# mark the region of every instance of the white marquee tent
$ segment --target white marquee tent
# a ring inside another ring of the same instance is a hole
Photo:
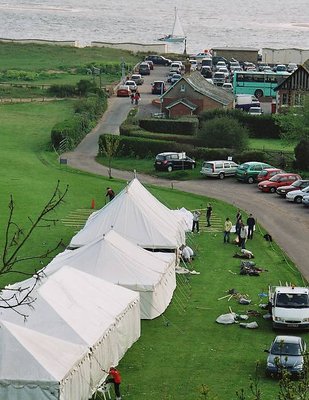
[[[8,322],[2,321],[0,325],[0,399],[29,400],[70,400],[75,399],[88,400],[91,395],[91,391],[88,382],[90,382],[90,367],[87,347],[70,343]]]
[[[130,289],[139,292],[140,296],[141,318],[146,319],[152,319],[162,314],[170,303],[176,286],[175,267],[176,258],[174,253],[170,253],[150,252],[132,243],[111,229],[106,235],[82,247],[75,250],[67,250],[55,257],[47,267],[45,273],[49,275],[60,268],[64,265],[68,265],[110,282]]]
[[[88,391],[93,391],[105,376],[101,369],[107,370],[111,365],[117,365],[127,350],[140,337],[140,317],[139,294],[130,290],[113,284],[68,266],[63,266],[60,270],[48,277],[35,291],[33,295],[36,299],[33,310],[24,305],[18,308],[18,312],[29,315],[25,323],[23,316],[10,310],[0,310],[0,320],[10,322],[20,326],[24,326],[41,334],[51,336],[56,339],[69,342],[73,345],[86,346],[90,353],[85,364],[85,369],[89,370]],[[85,381],[84,376],[80,374],[74,381],[76,385],[75,389],[76,396],[66,397],[59,397],[59,400],[84,400],[83,394]],[[0,375],[0,387],[8,381],[8,377]],[[23,288],[31,283],[31,279],[22,283]],[[54,352],[53,357],[63,357],[62,353]],[[2,352],[0,358],[0,365],[4,362]],[[16,380],[16,376],[12,376],[12,382]],[[35,372],[33,378],[34,382],[36,378]],[[40,399],[34,397],[33,400]]]
[[[125,238],[144,248],[155,249],[176,249],[185,243],[185,231],[179,219],[166,207],[147,191],[139,181],[135,178],[110,202],[100,210],[90,216],[83,229],[76,234],[72,239],[70,244],[70,248],[75,248],[80,247],[100,237],[111,229],[113,229]]]

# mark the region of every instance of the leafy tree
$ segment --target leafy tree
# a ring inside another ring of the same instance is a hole
[[[304,103],[302,107],[295,107],[289,108],[286,112],[278,114],[274,116],[276,122],[279,126],[281,130],[281,137],[288,142],[292,142],[296,140],[309,139],[309,94],[304,99]]]
[[[309,170],[309,139],[302,139],[297,145],[294,150],[296,161],[296,167],[305,170]]]
[[[249,136],[248,129],[246,128],[235,119],[227,116],[222,117],[217,117],[213,119],[202,122],[199,133],[199,137],[203,140],[203,144],[205,147],[216,148],[229,148],[241,151],[248,147],[248,138]]]
[[[92,81],[84,79],[85,80],[80,80],[77,84],[77,89],[76,89],[79,96],[85,96],[89,94],[90,93],[95,93],[97,89],[97,85]]]

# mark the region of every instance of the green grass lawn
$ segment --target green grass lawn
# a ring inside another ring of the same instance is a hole
[[[163,316],[151,321],[142,321],[142,337],[135,343],[122,360],[119,367],[123,377],[122,390],[126,399],[143,400],[172,399],[195,400],[199,398],[199,389],[204,383],[219,400],[229,400],[235,397],[236,389],[249,388],[249,378],[254,373],[256,360],[266,361],[264,350],[274,336],[269,322],[260,317],[256,319],[259,325],[257,330],[241,329],[238,325],[226,326],[216,324],[215,320],[220,314],[228,312],[230,306],[234,312],[244,313],[248,309],[259,310],[259,293],[265,293],[269,284],[276,284],[280,281],[302,283],[300,275],[291,263],[287,264],[278,248],[273,249],[264,240],[258,232],[247,247],[255,253],[257,265],[269,270],[258,277],[239,276],[240,261],[232,257],[235,251],[234,245],[223,245],[221,232],[224,219],[228,216],[234,220],[236,213],[235,207],[216,200],[211,200],[214,212],[212,231],[188,238],[188,242],[196,251],[197,255],[192,267],[202,274],[178,278],[178,286],[171,304]],[[4,242],[5,223],[7,219],[9,196],[14,195],[15,213],[14,221],[25,227],[29,226],[29,217],[34,218],[50,196],[60,179],[62,191],[69,184],[69,192],[63,204],[51,217],[58,220],[55,226],[48,222],[38,229],[24,249],[24,254],[29,256],[51,247],[62,237],[65,247],[80,226],[69,226],[61,221],[77,210],[89,210],[93,198],[97,209],[104,205],[106,187],[110,185],[118,193],[126,183],[72,170],[66,166],[59,165],[56,154],[50,148],[50,130],[53,125],[71,115],[72,109],[70,101],[48,103],[0,105],[1,130],[0,165],[2,173],[0,177],[1,189],[0,203],[1,249]],[[189,209],[204,208],[209,198],[171,190],[149,187],[150,191],[162,202],[172,208],[185,207]],[[241,306],[233,299],[217,300],[232,288],[249,295],[252,300],[251,306]],[[267,400],[276,399],[277,383],[264,377],[262,368],[260,373],[262,393]],[[30,261],[18,267],[25,271],[31,271],[43,265],[37,261]],[[1,277],[0,285],[22,279],[19,274]]]
[[[249,141],[249,148],[252,149],[267,150],[271,150],[288,151],[293,152],[296,145],[296,143],[287,143],[284,141],[280,139],[256,139],[250,138]]]

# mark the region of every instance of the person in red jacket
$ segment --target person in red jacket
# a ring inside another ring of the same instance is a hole
[[[114,384],[114,388],[116,396],[116,400],[121,400],[120,387],[121,381],[121,377],[120,373],[115,367],[111,367],[109,371],[109,374],[111,377],[107,379],[107,382],[112,383]]]

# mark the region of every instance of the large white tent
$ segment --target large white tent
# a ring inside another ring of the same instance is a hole
[[[87,347],[70,343],[8,322],[2,321],[0,325],[0,396],[2,400],[8,399],[21,400],[70,400],[75,399],[88,400],[91,395],[91,389],[89,383],[91,379],[90,372],[90,367]]]
[[[100,237],[111,229],[113,229],[125,238],[144,248],[155,249],[176,249],[185,243],[185,231],[179,219],[166,207],[147,191],[139,181],[135,178],[110,202],[100,210],[90,216],[83,229],[78,232],[72,239],[69,248],[75,248],[80,247],[91,242]]]
[[[95,240],[89,244],[75,250],[67,250],[55,257],[47,267],[45,273],[49,275],[60,268],[64,265],[68,265],[115,284],[131,289],[140,293],[141,318],[146,319],[152,319],[162,314],[170,303],[176,286],[175,267],[176,258],[174,253],[170,253],[150,252],[134,244],[111,229],[110,231],[101,238]]]
[[[33,296],[36,300],[33,309],[26,306],[20,306],[17,313],[11,310],[1,310],[0,320],[10,322],[49,336],[77,345],[85,346],[89,349],[88,363],[86,370],[89,370],[88,392],[92,392],[105,376],[103,370],[107,370],[112,365],[116,365],[128,349],[140,337],[140,317],[139,294],[130,290],[113,284],[68,266],[64,266],[49,277],[34,291]],[[59,400],[84,399],[83,394],[84,377],[80,375],[75,381],[76,385],[75,390],[78,395],[70,397],[59,397]],[[22,287],[26,287],[32,284],[30,279],[21,283]],[[0,376],[0,386],[7,381],[7,377]],[[55,352],[53,357],[62,357],[61,353]],[[20,313],[28,316],[26,322]],[[0,364],[4,361],[0,353]],[[37,379],[34,373],[33,380]],[[33,397],[33,400],[40,399]]]

